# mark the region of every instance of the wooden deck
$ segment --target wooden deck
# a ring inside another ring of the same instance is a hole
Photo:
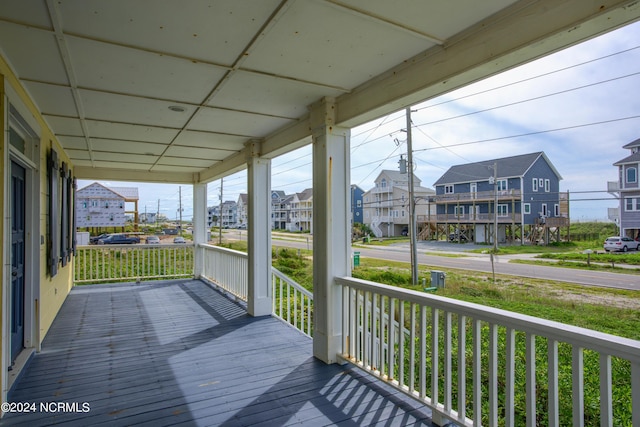
[[[0,425],[25,425],[32,426],[62,424],[66,426],[108,425],[263,426],[297,425],[388,426],[431,425],[430,410],[350,366],[325,365],[312,357],[312,343],[309,338],[276,319],[269,317],[251,318],[243,308],[201,282],[192,280],[138,284],[96,285],[73,288],[43,344],[42,352],[36,355],[27,370],[10,395],[10,402],[35,402],[37,412],[24,414],[9,413],[0,421]],[[50,413],[41,412],[40,403],[78,404],[79,411]],[[83,403],[91,409],[83,413]]]

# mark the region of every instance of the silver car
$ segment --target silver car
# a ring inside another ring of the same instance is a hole
[[[604,245],[604,249],[606,252],[613,251],[619,251],[626,252],[629,250],[638,250],[640,242],[634,240],[628,237],[610,237],[605,240]]]

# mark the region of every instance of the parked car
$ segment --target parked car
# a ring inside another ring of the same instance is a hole
[[[244,223],[239,225],[238,224],[237,229],[247,229],[247,227],[246,223]]]
[[[458,240],[461,242],[466,242],[469,240],[468,239],[464,234],[456,233],[450,233],[448,238],[450,242],[458,242]]]
[[[173,243],[178,244],[182,244],[186,243],[186,240],[182,237],[176,237],[175,239],[174,237]]]
[[[92,244],[98,244],[98,241],[105,238],[109,236],[109,234],[108,233],[104,233],[97,236],[91,237],[90,238],[89,243]]]
[[[604,245],[604,249],[606,252],[613,251],[619,251],[626,252],[629,250],[639,250],[640,242],[634,240],[628,237],[610,237],[605,240]]]
[[[158,236],[150,236],[146,238],[146,243],[149,244],[160,244],[161,242]]]
[[[128,236],[124,234],[113,234],[97,241],[99,245],[114,244],[136,244],[140,243],[140,238],[133,236]]]

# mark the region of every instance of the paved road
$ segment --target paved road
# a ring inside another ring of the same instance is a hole
[[[574,283],[583,285],[635,290],[640,290],[640,276],[636,275],[605,272],[526,264],[510,263],[510,259],[527,256],[517,255],[500,255],[495,258],[495,274],[502,274],[526,277],[544,280]],[[465,250],[478,248],[472,244],[451,244],[444,242],[419,242],[418,253],[418,261],[420,265],[435,268],[450,268],[486,272],[491,274],[492,269],[489,255],[464,253]],[[354,247],[353,251],[359,251],[362,257],[368,257],[395,261],[410,262],[410,257],[408,243],[399,245],[385,246]],[[307,240],[283,239],[274,236],[272,244],[278,246],[307,249]],[[457,252],[457,257],[432,255],[428,253],[439,252]],[[310,236],[308,245],[312,247],[312,240]]]

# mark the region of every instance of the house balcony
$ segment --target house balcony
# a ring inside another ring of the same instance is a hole
[[[249,317],[244,305],[248,301],[247,254],[206,245],[180,247],[176,253],[204,256],[203,271],[198,281],[192,278],[154,282],[111,283],[73,288],[38,353],[9,395],[9,400],[47,409],[52,401],[74,405],[70,411],[6,413],[3,425],[36,425],[56,423],[127,425],[141,424],[172,425],[183,423],[191,425],[409,425],[444,425],[451,421],[461,426],[498,425],[524,425],[527,420],[544,420],[545,425],[589,425],[585,420],[603,425],[624,424],[619,418],[621,408],[627,408],[628,426],[640,422],[640,342],[572,326],[429,294],[347,277],[334,279],[341,295],[340,318],[341,343],[338,356],[345,364],[328,365],[313,358],[314,308],[313,295],[274,268],[271,279],[272,316]],[[104,257],[112,266],[108,270],[145,271],[148,260],[166,255],[130,257],[121,255]],[[128,248],[80,248],[85,259],[99,259],[88,254],[88,250],[116,252]],[[162,254],[163,248],[147,247],[127,250]],[[585,372],[586,367],[596,365],[596,372]],[[184,265],[187,272],[194,267],[187,261]]]
[[[438,204],[467,203],[472,201],[479,202],[489,202],[494,201],[496,196],[494,191],[484,191],[480,192],[457,193],[434,195],[431,200]],[[521,196],[521,189],[512,189],[510,190],[498,191],[498,201],[510,200],[520,200]]]
[[[484,214],[438,214],[429,216],[431,221],[436,221],[440,223],[455,223],[459,222],[464,223],[475,223],[479,224],[494,223],[494,214],[492,213]],[[512,214],[507,216],[497,216],[497,222],[501,224],[521,223],[522,218],[522,214]],[[418,217],[418,221],[421,221],[421,217],[425,222],[427,218],[426,214]]]

